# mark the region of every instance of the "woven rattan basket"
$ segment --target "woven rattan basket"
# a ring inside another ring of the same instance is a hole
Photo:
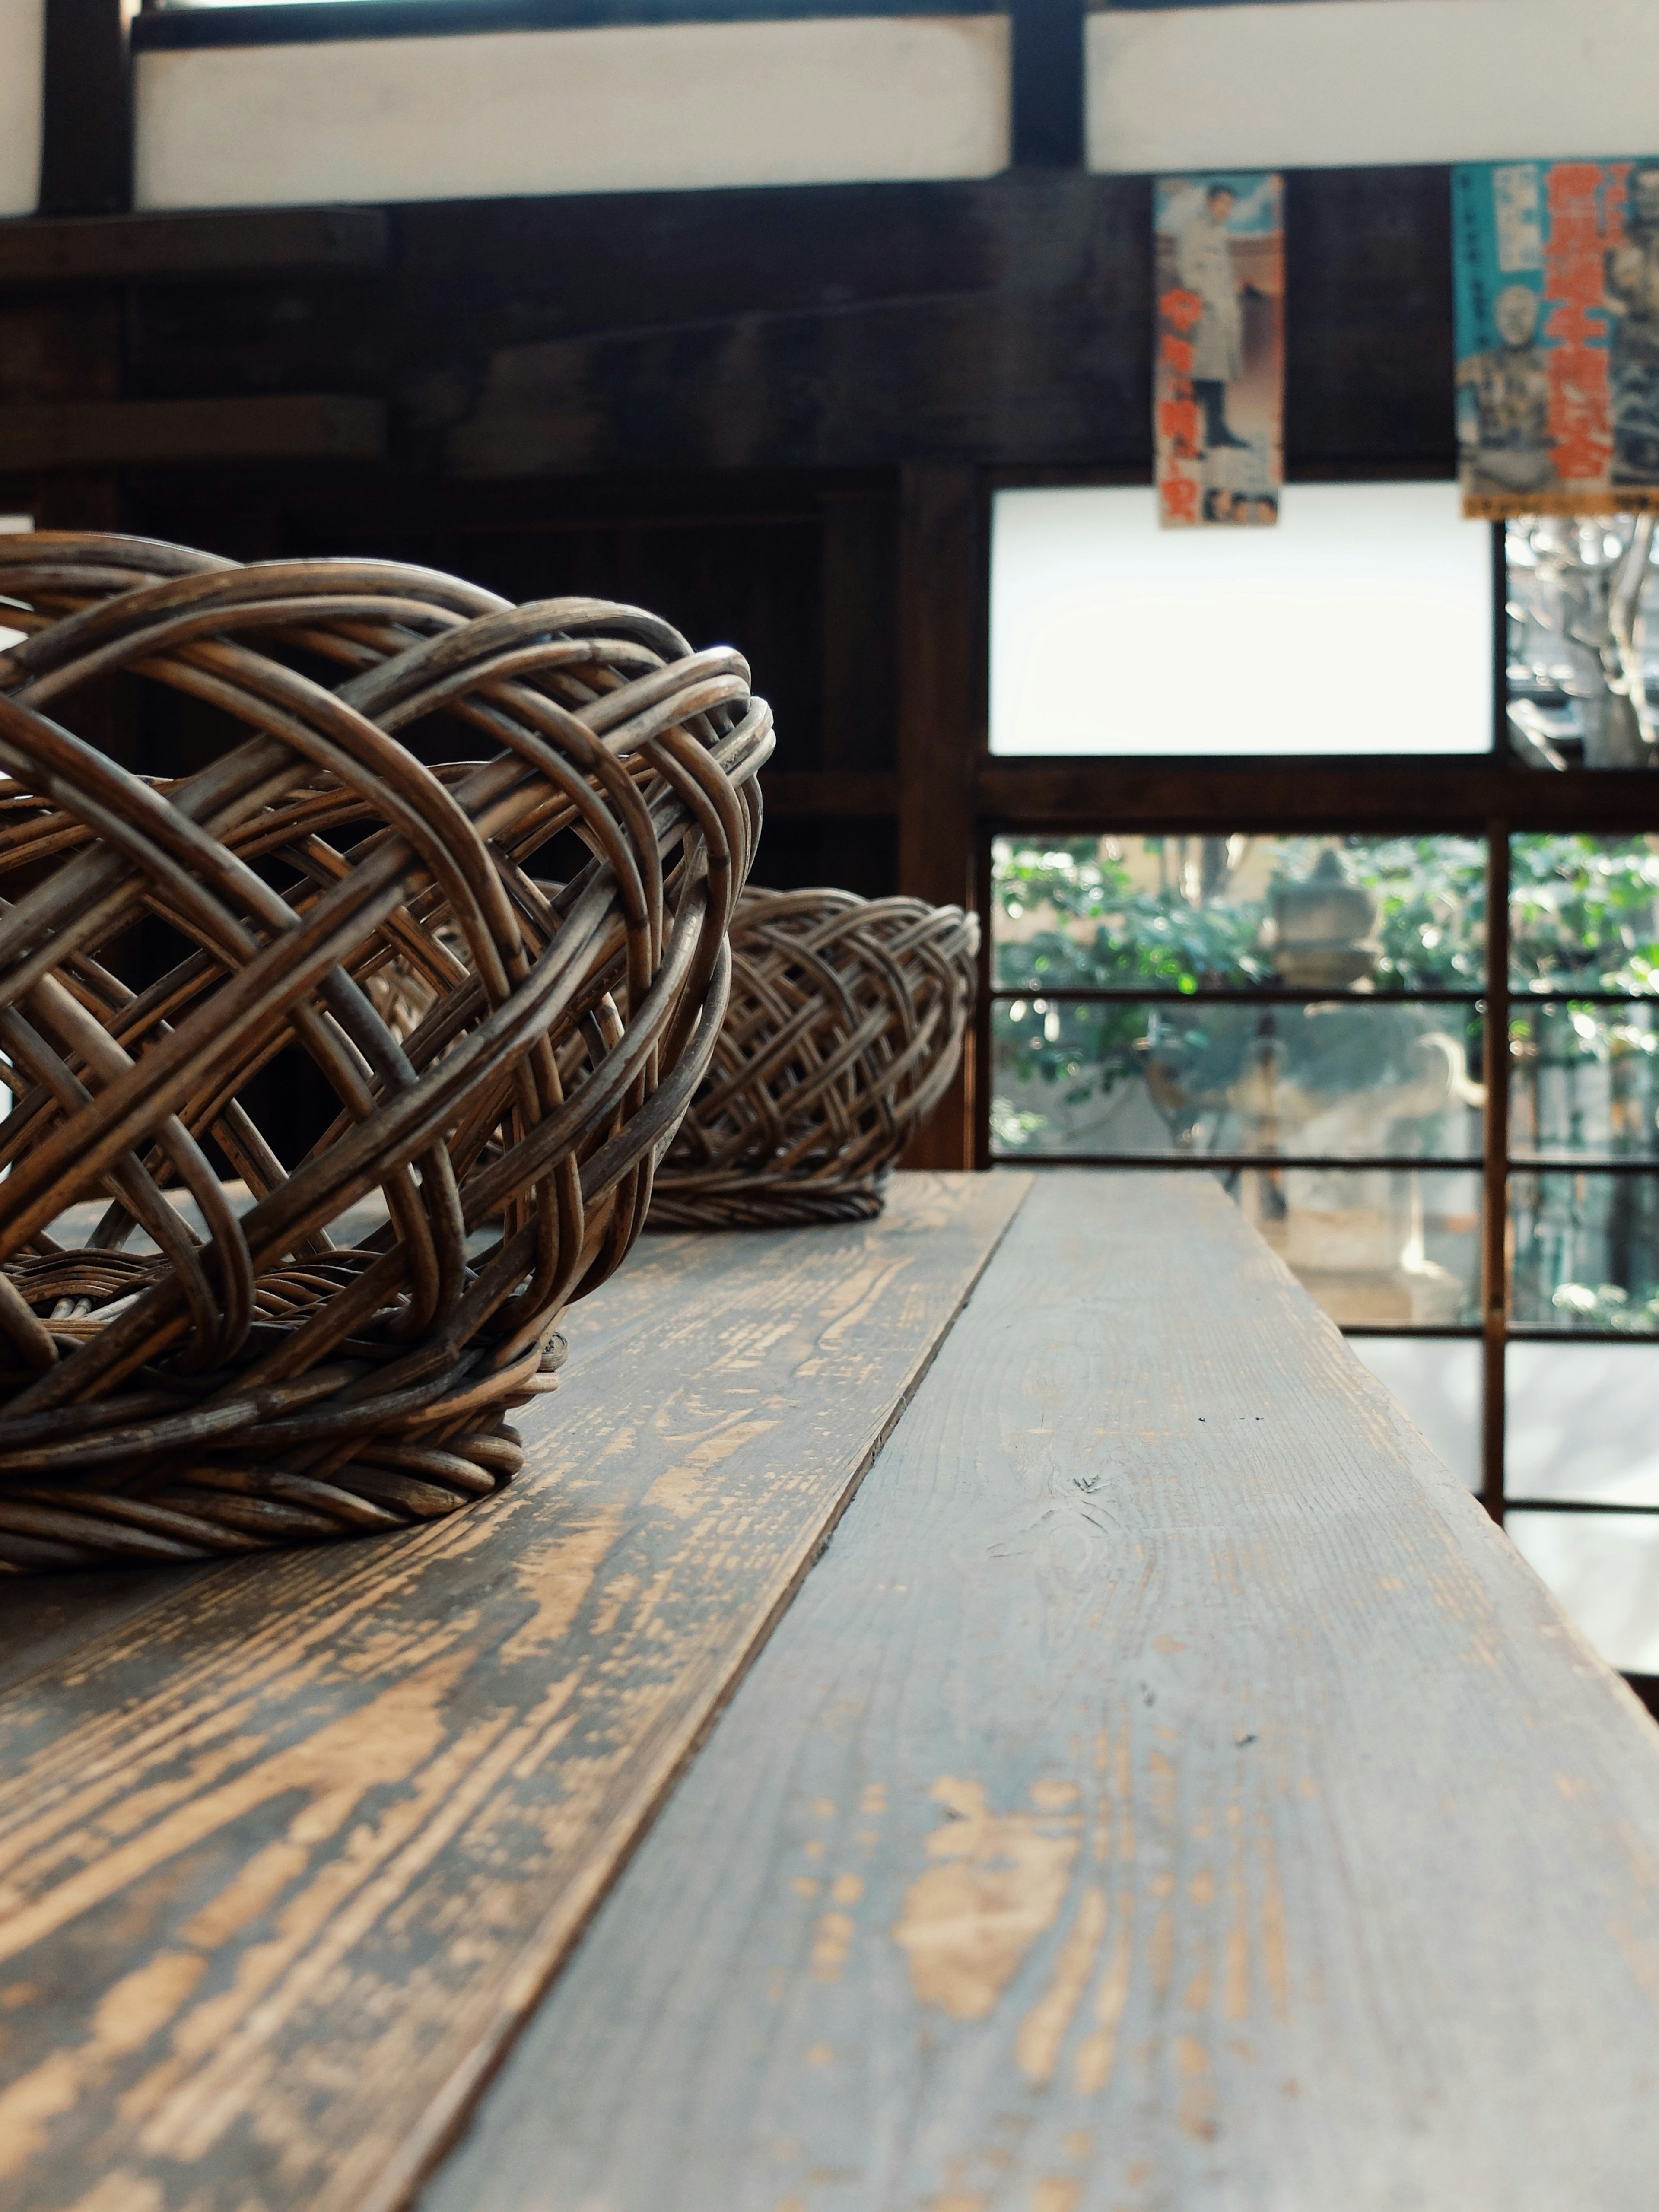
[[[961,909],[896,897],[870,902],[838,889],[777,892],[751,888],[742,896],[733,927],[731,1004],[708,1076],[658,1173],[651,1227],[769,1227],[867,1218],[881,1210],[884,1183],[893,1163],[938,1103],[956,1074],[977,979],[978,922]]]
[[[728,995],[727,932],[759,829],[755,772],[770,750],[770,716],[734,651],[694,653],[667,624],[641,611],[574,599],[520,606],[436,573],[356,559],[242,566],[141,539],[0,536],[0,623],[22,634],[0,667],[0,1073],[12,1092],[0,1147],[0,1571],[205,1556],[407,1526],[490,1493],[520,1461],[507,1413],[552,1380],[562,1310],[619,1264],[646,1218],[653,1168],[709,1060]],[[77,686],[124,669],[218,710],[232,736],[208,767],[171,784],[132,775],[74,733]],[[287,1170],[244,1097],[279,1054],[306,1054],[338,1104],[333,1125]],[[424,1012],[400,1035],[375,1011],[375,976],[395,962],[423,980]],[[428,769],[398,735],[441,715],[481,757]],[[152,980],[119,981],[139,932],[173,947]],[[568,856],[557,884],[526,872],[538,850]]]

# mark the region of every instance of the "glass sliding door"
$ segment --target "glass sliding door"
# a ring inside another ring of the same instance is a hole
[[[1465,1481],[1474,1486],[1615,1664],[1659,1672],[1659,836],[1389,837],[1104,836],[997,838],[992,855],[992,1142],[994,1158],[1209,1173],[1221,1184]],[[1498,885],[1508,962],[1487,975],[1487,900]],[[1489,1091],[1493,1066],[1503,1069],[1500,1112]]]

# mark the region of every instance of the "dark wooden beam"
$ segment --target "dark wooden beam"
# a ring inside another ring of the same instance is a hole
[[[386,373],[409,374],[439,353],[451,404],[441,431],[443,465],[472,477],[684,467],[866,468],[907,463],[1114,472],[1120,481],[1150,481],[1150,179],[1031,168],[977,182],[641,195],[399,210],[401,349]],[[1455,463],[1447,171],[1418,167],[1295,173],[1287,182],[1287,230],[1294,247],[1287,307],[1287,464],[1291,478],[1452,475]]]
[[[118,401],[78,404],[0,407],[0,470],[21,471],[235,460],[374,460],[384,453],[384,406],[376,399],[340,395],[290,395],[255,398]]]
[[[764,806],[769,816],[831,817],[847,819],[892,817],[899,812],[899,779],[895,775],[833,772],[778,772],[768,769],[762,778]]]
[[[1516,830],[1659,831],[1659,775],[1647,771],[1538,772],[1491,754],[1462,757],[1322,757],[1004,760],[984,764],[976,779],[976,809],[984,825],[1061,831],[1112,830],[1181,833],[1343,830],[1385,833],[1437,829],[1483,835],[1488,819],[1502,816]]]
[[[27,287],[132,280],[148,283],[288,272],[365,270],[384,265],[387,250],[387,217],[380,209],[322,207],[0,222],[0,285]]]
[[[899,554],[899,890],[934,903],[974,904],[973,769],[976,728],[975,647],[980,590],[978,483],[971,468],[918,467],[902,471]],[[969,1052],[957,1082],[904,1157],[907,1166],[935,1169],[968,1168],[973,1158],[973,1068]]]
[[[130,0],[45,0],[42,137],[40,212],[46,216],[104,215],[128,209],[131,197],[132,119],[130,23],[134,9]]]
[[[134,42],[143,49],[315,43],[416,35],[468,35],[488,32],[695,22],[720,23],[810,17],[906,15],[923,11],[919,0],[378,0],[371,14],[356,0],[290,0],[278,9],[260,0],[250,3],[155,9],[138,17]],[[927,0],[925,13],[946,15],[990,12],[990,0]]]
[[[1052,169],[1080,168],[1084,161],[1084,0],[1012,0],[1012,155],[1016,166]]]

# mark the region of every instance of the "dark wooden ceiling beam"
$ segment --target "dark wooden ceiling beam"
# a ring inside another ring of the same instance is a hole
[[[0,285],[21,288],[123,281],[167,282],[296,272],[361,271],[383,267],[387,258],[388,223],[385,210],[376,208],[319,207],[0,222]]]
[[[385,410],[381,401],[351,395],[300,394],[258,398],[111,402],[0,407],[0,470],[17,471],[169,464],[271,460],[376,461],[385,452]]]

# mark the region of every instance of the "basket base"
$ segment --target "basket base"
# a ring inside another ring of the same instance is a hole
[[[233,1450],[183,1452],[98,1488],[93,1482],[15,1479],[0,1486],[0,1577],[191,1563],[398,1531],[437,1520],[493,1497],[523,1464],[523,1440],[501,1415],[554,1385],[568,1350],[565,1338],[556,1333],[543,1347],[538,1370],[505,1397],[470,1407],[460,1420],[436,1404],[429,1426],[361,1434],[344,1451],[292,1454],[297,1466]]]
[[[856,1184],[816,1188],[809,1183],[768,1186],[747,1181],[738,1188],[695,1192],[655,1193],[646,1226],[647,1231],[759,1229],[788,1228],[858,1222],[876,1218],[884,1209],[885,1175]]]

